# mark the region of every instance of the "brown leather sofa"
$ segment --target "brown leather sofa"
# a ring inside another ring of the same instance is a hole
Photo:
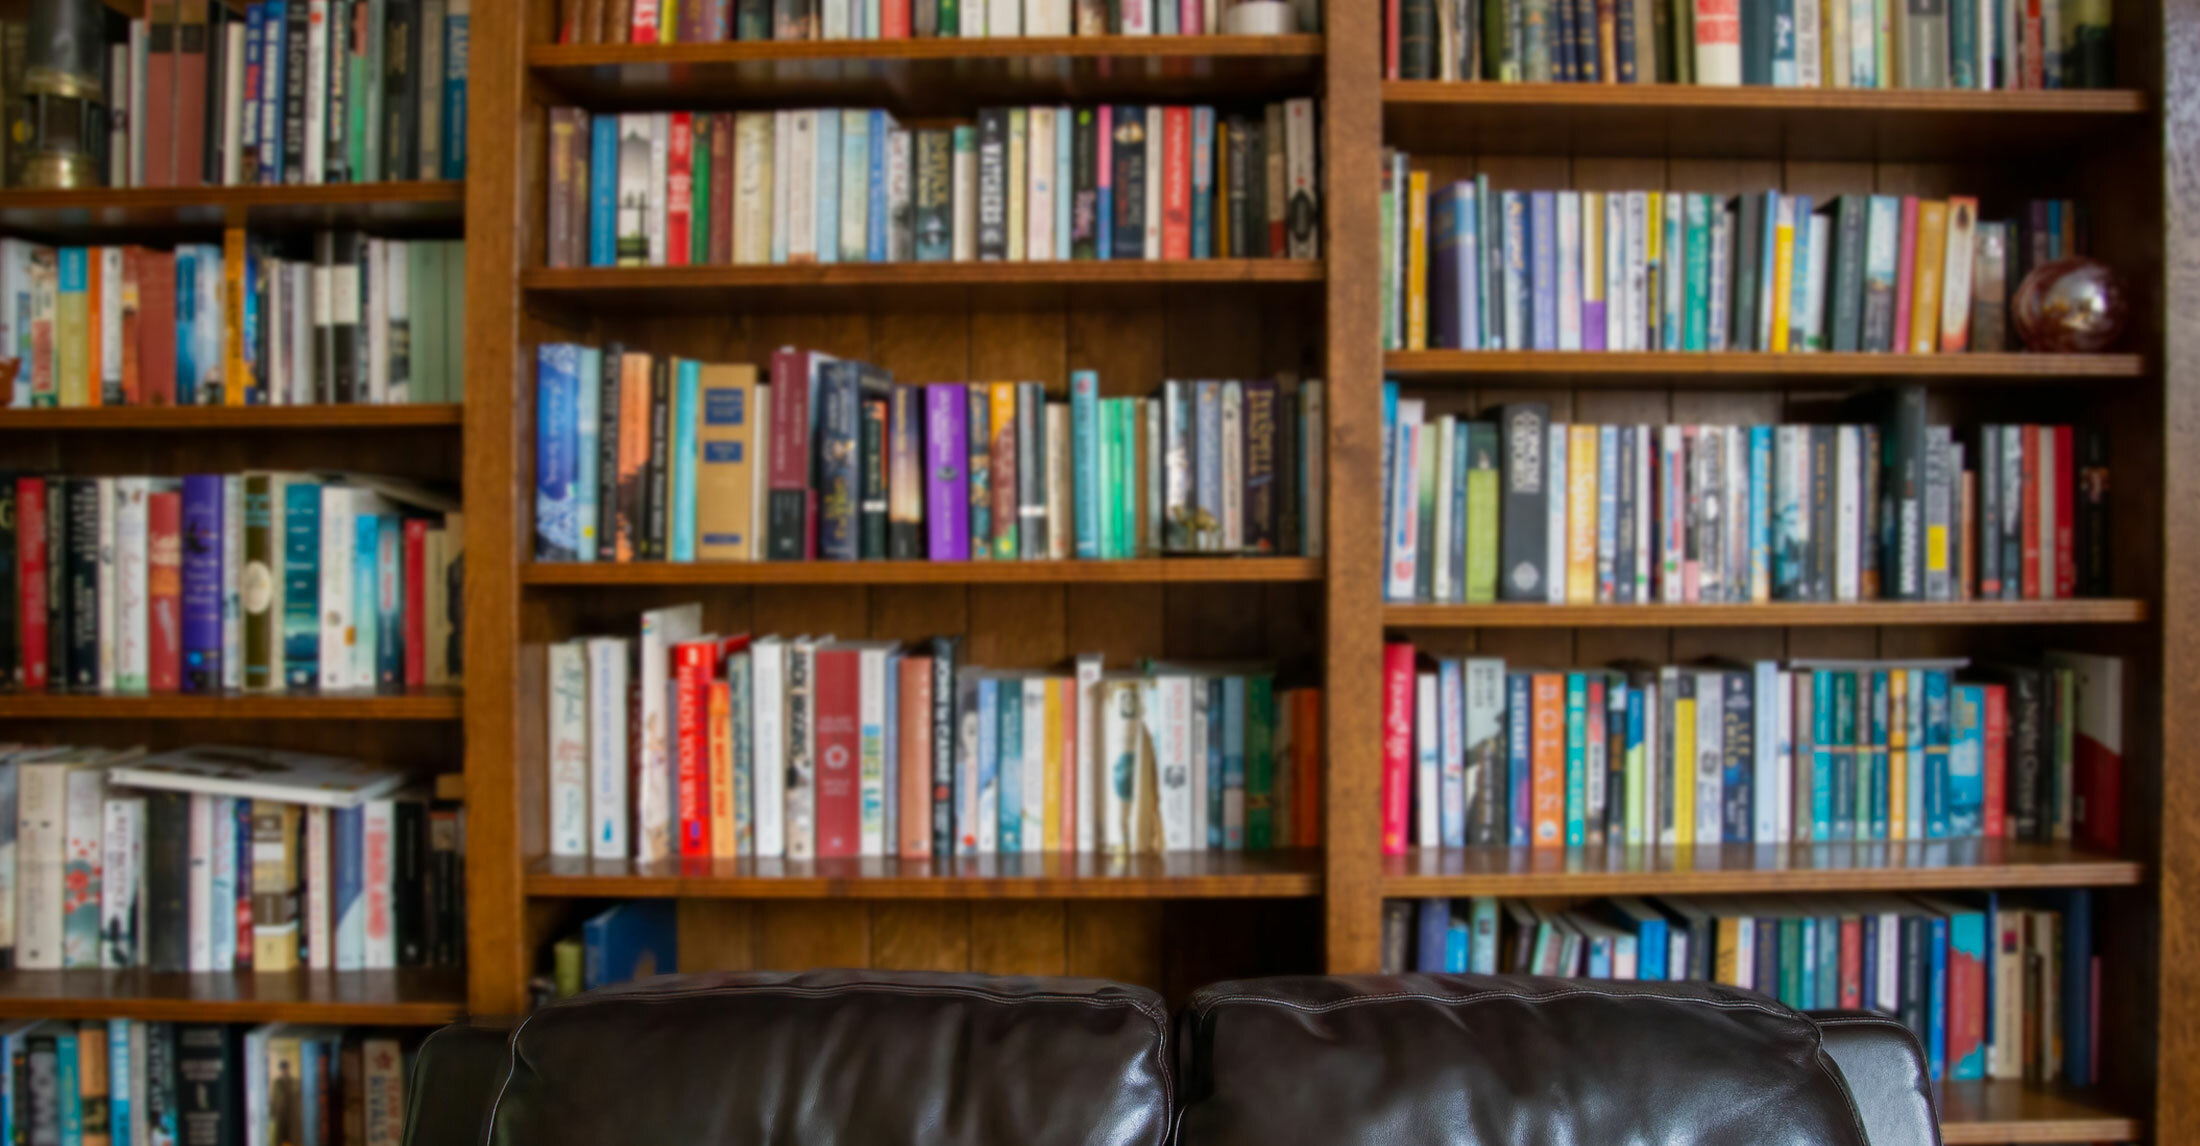
[[[432,1034],[415,1064],[407,1146],[599,1146],[926,1143],[947,1146],[1277,1146],[1283,1144],[1586,1146],[1607,1143],[1936,1146],[1936,1120],[1916,1041],[1895,1021],[1859,1014],[1804,1015],[1756,994],[1703,984],[1594,982],[1517,977],[1418,975],[1281,978],[1220,983],[1195,992],[1173,1023],[1161,998],[1149,990],[1101,981],[823,970],[816,973],[669,976],[570,999],[510,1024],[461,1024]]]

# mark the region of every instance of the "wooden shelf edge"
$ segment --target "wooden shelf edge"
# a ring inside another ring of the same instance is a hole
[[[1271,283],[1318,283],[1324,279],[1325,263],[1318,259],[1208,259],[1200,260],[1088,260],[1032,262],[922,262],[779,265],[713,265],[678,267],[528,267],[519,274],[523,291],[576,293],[650,290],[884,286],[1101,285]]]
[[[1778,627],[2066,624],[2127,624],[2147,621],[2148,609],[2145,600],[2113,598],[2080,600],[1733,604],[1551,605],[1530,603],[1471,605],[1392,604],[1383,607],[1384,624],[1400,628],[1551,628],[1576,627],[1659,628]]]
[[[166,406],[0,409],[0,430],[109,430],[298,429],[328,428],[337,429],[456,427],[463,424],[462,404],[422,403],[389,405],[212,406]]]
[[[964,39],[955,37],[889,40],[738,41],[646,45],[558,44],[529,46],[525,62],[534,70],[628,65],[665,65],[812,60],[1008,60],[1065,57],[1125,57],[1232,58],[1236,57],[1317,58],[1324,52],[1321,34],[1275,35],[1023,37]]]
[[[1964,1144],[2119,1142],[2139,1139],[2143,1133],[2142,1121],[2107,1108],[2099,1095],[2056,1085],[2039,1085],[2009,1079],[1935,1083],[1943,1143]]]
[[[1578,107],[1583,108],[1872,112],[1951,112],[2016,115],[2050,113],[2110,116],[2143,114],[2148,108],[2146,92],[2126,89],[2080,90],[2008,90],[1792,88],[1655,84],[1510,83],[1486,81],[1391,81],[1382,84],[1382,101],[1389,106]]]
[[[686,563],[529,563],[522,567],[522,583],[539,586],[661,585],[777,585],[806,584],[889,585],[1158,583],[1162,584],[1314,582],[1323,576],[1321,558],[1159,558],[1116,561],[950,562],[901,561]]]
[[[831,899],[835,900],[1312,898],[1321,892],[1320,852],[1311,848],[1274,853],[1185,853],[1121,858],[1029,856],[1030,873],[1019,871],[1015,856],[956,860],[956,872],[935,875],[922,860],[905,873],[899,860],[731,861],[652,864],[637,872],[632,864],[539,858],[529,862],[524,880],[526,895],[537,898]]]
[[[307,971],[262,976],[246,970],[232,974],[156,974],[140,971],[0,971],[0,1018],[132,1019],[185,1022],[302,1022],[373,1026],[438,1026],[465,1015],[464,970],[410,968],[394,971],[345,972]]]
[[[1679,849],[1548,849],[1514,848],[1423,849],[1383,859],[1382,886],[1385,897],[1710,894],[1780,892],[1839,892],[2135,886],[2145,882],[2144,864],[2060,845],[1987,840],[1866,844],[1735,845],[1691,850],[1684,862]]]
[[[156,694],[134,695],[50,693],[17,693],[0,695],[0,719],[249,719],[458,720],[462,714],[462,697],[454,691],[396,695],[298,694]]]
[[[64,189],[0,189],[0,211],[30,209],[89,209],[189,207],[244,207],[402,203],[464,203],[466,184],[459,180],[304,185],[266,185]]]
[[[2138,378],[2146,375],[2146,358],[2137,354],[2062,354],[1994,353],[1922,355],[1876,353],[1644,352],[1419,350],[1385,352],[1386,373],[1417,377],[1505,375],[1705,376],[2065,378]]]

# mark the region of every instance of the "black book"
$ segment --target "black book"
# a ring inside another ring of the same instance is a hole
[[[231,1026],[216,1024],[189,1024],[177,1026],[176,1067],[180,1146],[230,1146],[243,1140],[240,1112],[236,1107],[239,1088],[236,1036]]]
[[[1810,538],[1806,571],[1809,582],[1807,600],[1826,602],[1834,600],[1834,567],[1837,557],[1837,521],[1838,509],[1834,490],[1838,478],[1835,446],[1836,426],[1814,425],[1809,428],[1809,502],[1806,510],[1810,516]]]
[[[1269,181],[1267,177],[1269,148],[1282,146],[1283,141],[1271,137],[1262,118],[1249,118],[1246,127],[1246,154],[1247,158],[1246,183],[1248,221],[1244,233],[1246,257],[1266,257],[1275,253],[1270,250],[1267,196]]]
[[[1233,115],[1226,122],[1228,145],[1222,158],[1227,184],[1227,200],[1223,205],[1228,227],[1228,249],[1225,257],[1249,257],[1255,252],[1254,187],[1256,130],[1248,118]],[[1120,200],[1122,183],[1118,177],[1116,193]]]
[[[1505,406],[1499,411],[1501,440],[1499,577],[1498,594],[1501,600],[1547,601],[1547,558],[1548,504],[1546,451],[1548,446],[1549,408],[1545,403],[1518,403]]]
[[[1438,67],[1437,0],[1401,0],[1399,11],[1399,78],[1406,80],[1432,80],[1440,78]]]
[[[598,447],[599,455],[596,512],[597,561],[608,562],[617,561],[617,525],[620,514],[618,456],[619,452],[621,367],[625,352],[622,343],[614,342],[605,346],[601,355],[601,374],[598,380],[600,424]]]
[[[2109,487],[2110,477],[2106,453],[2106,436],[2099,426],[2080,426],[2076,432],[2078,451],[2075,498],[2076,512],[2076,594],[2081,597],[2104,597],[2110,593]]]
[[[2043,672],[2034,666],[2010,663],[1991,663],[1979,667],[1977,677],[2005,686],[2006,720],[2006,802],[2009,838],[2045,842],[2049,834],[2047,787],[2050,782],[2051,723],[2047,702],[2048,683]],[[1920,704],[1921,699],[1913,697],[1911,704]]]
[[[1724,774],[1721,807],[1723,840],[1728,843],[1748,843],[1753,839],[1754,811],[1752,799],[1755,725],[1753,711],[1755,698],[1753,672],[1747,668],[1729,668],[1722,673],[1724,693],[1721,711]],[[1611,801],[1613,789],[1607,787],[1607,800]]]
[[[952,258],[953,197],[952,186],[952,132],[942,129],[927,129],[914,132],[914,256],[917,261],[946,261]]]
[[[308,3],[289,3],[285,15],[284,46],[285,55],[282,117],[281,172],[283,184],[297,185],[306,182],[305,125],[310,24]]]
[[[1120,106],[1114,109],[1112,128],[1112,206],[1110,259],[1138,259],[1144,256],[1146,157],[1146,129],[1144,109],[1136,106]]]
[[[144,1066],[146,1075],[144,1088],[147,1124],[153,1128],[172,1124],[178,1108],[174,1027],[168,1022],[151,1021],[144,1024],[143,1030],[145,1045]]]
[[[1894,600],[1924,600],[1924,544],[1926,417],[1925,393],[1922,387],[1908,386],[1894,391],[1891,409],[1881,432],[1883,486],[1881,492],[1881,595]]]
[[[1903,915],[1899,922],[1898,974],[1899,990],[1898,1018],[1919,1039],[1919,1045],[1927,1045],[1931,1033],[1928,1025],[1930,940],[1928,919],[1921,915]]]
[[[333,18],[327,22],[327,87],[325,95],[325,151],[323,156],[308,159],[323,162],[324,183],[337,184],[350,182],[351,176],[348,165],[349,83],[348,68],[344,64],[350,52],[349,38],[352,20]]]
[[[459,846],[458,810],[447,806],[430,809],[428,854],[430,867],[428,877],[430,901],[428,918],[430,939],[428,958],[430,965],[452,967],[463,965],[463,876]]]
[[[1729,350],[1752,351],[1763,349],[1758,342],[1758,279],[1762,252],[1763,196],[1744,193],[1738,197],[1737,225],[1730,248],[1734,253],[1733,273],[1728,276],[1732,292],[1728,313],[1731,323],[1727,345]]]
[[[847,561],[860,557],[859,521],[861,390],[857,362],[830,359],[822,364],[813,400],[818,404],[814,420],[814,449],[809,487],[816,499],[816,556],[822,560]]]
[[[1615,21],[1615,35],[1614,56],[1618,83],[1638,83],[1638,53],[1635,23],[1628,12],[1623,10]],[[1660,9],[1664,5],[1652,5]]]
[[[1047,487],[1044,417],[1044,388],[1039,383],[1020,383],[1016,419],[1019,554],[1026,560],[1042,560],[1047,558],[1048,540],[1046,509]]]
[[[982,261],[1006,260],[1008,253],[1008,111],[1003,108],[984,108],[979,111],[977,127],[977,257]]]
[[[227,47],[226,26],[232,18],[226,2],[209,3],[206,25],[206,68],[204,78],[204,103],[207,125],[202,135],[202,153],[200,158],[203,182],[210,187],[223,184],[223,133],[220,126],[224,123],[226,53]]]
[[[1075,110],[1072,146],[1071,258],[1081,260],[1098,258],[1098,189],[1100,150],[1097,113],[1092,107],[1081,107]]]
[[[1244,547],[1247,552],[1269,555],[1279,554],[1278,503],[1283,493],[1278,465],[1279,391],[1274,380],[1251,380],[1244,383],[1241,425],[1244,440],[1241,449],[1245,486],[1242,500],[1244,519]],[[1434,527],[1422,531],[1433,543]],[[1438,506],[1437,512],[1448,512],[1448,507]]]
[[[19,597],[16,529],[18,520],[16,510],[17,484],[13,474],[0,472],[0,689],[11,690],[20,688],[22,683],[18,617]]]
[[[76,690],[97,690],[99,662],[98,638],[100,602],[98,593],[100,490],[97,478],[74,478],[67,481],[68,517],[67,575],[70,653],[67,686]]]
[[[656,356],[651,363],[649,418],[649,453],[644,472],[642,518],[644,525],[638,545],[638,558],[647,561],[665,560],[667,551],[669,504],[669,430],[672,360],[669,356]]]
[[[1863,346],[1865,231],[1868,196],[1853,193],[1840,196],[1836,201],[1833,247],[1832,317],[1830,347],[1834,352],[1858,352]]]
[[[335,402],[355,403],[365,401],[366,376],[359,366],[368,341],[360,336],[364,293],[363,288],[346,291],[338,286],[331,307],[331,330],[329,344],[329,388]],[[330,277],[342,283],[360,284],[365,239],[357,231],[336,231],[331,237]]]
[[[41,1027],[41,1032],[26,1037],[19,1077],[23,1084],[17,1092],[26,1096],[25,1111],[18,1128],[24,1136],[19,1140],[32,1146],[57,1146],[61,1141],[61,1089],[56,1037]]]
[[[417,800],[398,800],[394,804],[395,877],[393,881],[393,900],[397,964],[401,966],[420,966],[426,962],[427,936],[425,881],[427,838],[425,804]]]
[[[932,854],[935,859],[949,859],[955,855],[955,766],[960,728],[957,718],[957,662],[961,637],[943,636],[933,638],[930,645],[933,675],[932,708]]]
[[[1780,980],[1781,955],[1780,944],[1780,919],[1770,916],[1758,916],[1753,919],[1755,934],[1754,950],[1755,960],[1755,982],[1776,988]],[[1801,961],[1798,957],[1794,962],[1798,967]]]
[[[70,655],[73,645],[69,618],[67,498],[68,479],[58,475],[48,475],[45,484],[46,567],[47,655],[49,688],[66,689],[73,677],[70,671]]]
[[[397,178],[395,174],[416,171],[418,164],[418,83],[415,73],[419,66],[422,29],[416,0],[386,0],[384,70],[382,170],[385,178]]]
[[[771,0],[737,0],[736,22],[734,31],[737,39],[743,41],[763,41],[772,39]],[[919,9],[927,6],[919,3]]]
[[[866,396],[861,401],[858,464],[858,554],[862,560],[880,560],[888,557],[888,497],[887,474],[889,399]]]
[[[145,883],[147,967],[156,972],[186,972],[188,967],[190,845],[189,841],[190,797],[187,793],[154,791],[146,793]]]

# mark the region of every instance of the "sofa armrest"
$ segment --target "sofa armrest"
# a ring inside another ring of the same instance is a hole
[[[511,1020],[468,1020],[436,1030],[423,1042],[417,1054],[407,1093],[405,1146],[479,1146],[487,1141],[485,1122],[499,1089],[509,1073]]]
[[[1866,1129],[1870,1146],[1939,1146],[1938,1117],[1921,1050],[1912,1032],[1898,1021],[1881,1014],[1859,1011],[1818,1011],[1809,1015],[1820,1027],[1823,1049],[1838,1067]]]

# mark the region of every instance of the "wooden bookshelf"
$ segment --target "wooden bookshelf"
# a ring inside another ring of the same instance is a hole
[[[0,230],[58,241],[108,242],[117,237],[163,237],[206,232],[232,226],[289,231],[353,226],[381,233],[408,233],[419,230],[449,230],[461,217],[466,194],[463,181],[419,181],[364,184],[290,185],[0,190]]]
[[[1984,600],[1949,602],[1874,601],[1841,603],[1570,605],[1511,603],[1467,605],[1390,605],[1383,607],[1383,623],[1400,628],[1543,629],[1573,627],[1620,628],[1733,628],[1857,626],[2134,624],[2147,620],[2147,602],[2137,599],[2072,599],[2037,601]]]
[[[1425,350],[1388,352],[1384,359],[1387,374],[1424,383],[1452,377],[1480,384],[1492,379],[1518,379],[1527,384],[1573,386],[1662,384],[1700,388],[1760,389],[1784,385],[1816,385],[1828,380],[1969,381],[1998,384],[2025,383],[2051,384],[2111,379],[2139,380],[2147,376],[2145,358],[2135,354],[2068,355],[2015,353],[1944,355],[1902,355],[1871,353],[1776,354],[1757,352],[1602,352]]]
[[[2144,1135],[2142,1121],[2116,1112],[2103,1095],[2007,1080],[1948,1082],[1936,1087],[1936,1099],[1942,1122],[1942,1141],[1947,1144],[2073,1143],[2132,1140]]]
[[[980,303],[1061,303],[1069,291],[1081,302],[1109,296],[1137,298],[1170,287],[1304,287],[1321,283],[1325,265],[1319,260],[1260,259],[1019,262],[938,262],[781,265],[722,265],[632,268],[529,268],[520,273],[520,285],[533,299],[627,312],[716,311],[727,307],[796,312],[855,304],[928,310]]]
[[[0,1017],[90,1019],[117,1017],[156,1021],[246,1023],[279,1022],[384,1026],[436,1026],[453,1021],[466,1013],[463,973],[455,970],[412,968],[390,971],[185,974],[142,971],[0,971]]]
[[[149,406],[0,409],[0,432],[80,430],[105,431],[316,430],[456,428],[463,424],[463,406],[456,404],[421,403],[389,405],[208,406]]]
[[[0,694],[0,719],[84,720],[139,719],[283,721],[293,720],[452,721],[462,716],[462,697],[458,690],[434,690],[403,694],[346,693],[110,694],[56,692]]]
[[[2095,854],[2070,845],[1998,840],[1953,841],[1587,848],[1478,847],[1413,850],[1383,859],[1383,884],[1385,896],[1582,896],[1847,891],[1886,891],[2137,886],[2145,876],[2142,863]]]
[[[540,586],[658,585],[1007,585],[1274,583],[1318,581],[1322,575],[1319,558],[1186,558],[1102,561],[923,562],[919,561],[699,563],[529,563],[522,571],[523,583]]]
[[[656,864],[610,861],[537,859],[529,864],[526,889],[531,897],[611,897],[773,899],[1234,899],[1311,897],[1320,893],[1320,853],[1304,849],[1271,852],[1185,852],[1135,856],[1067,855],[995,855],[947,861],[885,859],[753,860],[688,861]]]

